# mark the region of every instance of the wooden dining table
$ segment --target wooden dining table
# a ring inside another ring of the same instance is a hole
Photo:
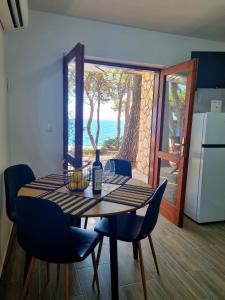
[[[148,199],[153,195],[154,189],[147,184],[139,180],[131,178],[126,176],[116,175],[112,178],[107,180],[103,183],[102,193],[97,195],[93,195],[91,183],[83,192],[73,192],[69,191],[66,185],[64,176],[59,174],[51,174],[41,178],[40,178],[22,187],[18,192],[18,196],[30,196],[39,198],[40,200],[45,199],[51,200],[58,204],[73,223],[73,217],[76,220],[82,217],[108,217],[109,221],[109,238],[110,256],[111,278],[111,295],[113,300],[119,299],[118,270],[117,241],[116,230],[117,232],[117,224],[116,220],[118,215],[130,212],[134,212],[138,209],[144,206]]]

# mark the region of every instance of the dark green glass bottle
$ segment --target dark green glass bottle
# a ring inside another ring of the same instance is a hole
[[[93,194],[100,194],[102,190],[102,176],[103,170],[102,163],[100,161],[100,150],[96,150],[96,158],[92,166],[92,175],[93,185],[92,183]]]

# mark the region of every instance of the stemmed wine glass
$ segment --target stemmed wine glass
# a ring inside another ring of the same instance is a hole
[[[104,182],[106,183],[110,183],[111,178],[112,179],[115,174],[115,165],[114,160],[108,160],[105,166],[104,167],[103,172],[104,178]]]
[[[109,181],[112,180],[115,175],[115,161],[114,160],[110,160],[110,170],[109,177]]]

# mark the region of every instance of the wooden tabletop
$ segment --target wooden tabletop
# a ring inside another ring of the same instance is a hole
[[[35,187],[30,187],[30,185],[22,187],[18,192],[18,196],[29,196],[41,198],[48,199],[48,195],[52,193],[56,194],[57,193],[64,195],[69,195],[65,197],[77,197],[78,199],[82,198],[82,199],[86,200],[86,203],[92,203],[90,208],[89,208],[84,211],[80,210],[76,210],[68,214],[74,215],[72,216],[77,215],[81,217],[97,217],[117,215],[127,212],[134,211],[141,207],[141,203],[139,206],[129,205],[129,202],[124,198],[127,202],[126,204],[116,203],[104,200],[110,197],[107,197],[112,194],[112,192],[117,190],[122,186],[114,184],[107,183],[103,183],[102,187],[102,193],[95,196],[92,192],[92,187],[91,185],[86,189],[82,192],[77,192],[73,193],[69,191],[65,185],[55,189],[53,192],[42,189],[44,180],[47,178],[51,187],[51,182],[49,178],[45,177],[34,182],[36,184]],[[141,186],[146,192],[146,188],[151,188],[148,184],[136,179],[130,178],[123,186],[123,189],[130,188],[135,191],[136,186],[139,190],[139,195],[143,198],[141,194]],[[41,182],[41,185],[36,187],[36,185]],[[65,211],[68,213],[68,209]],[[121,194],[124,195],[124,192]]]

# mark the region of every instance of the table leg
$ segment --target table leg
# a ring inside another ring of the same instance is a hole
[[[116,216],[112,216],[114,217],[109,217],[109,235],[110,253],[110,257],[111,277],[111,289],[112,299],[114,300],[118,300],[119,298],[118,276],[118,266],[117,247],[117,240],[116,236],[117,224]]]

